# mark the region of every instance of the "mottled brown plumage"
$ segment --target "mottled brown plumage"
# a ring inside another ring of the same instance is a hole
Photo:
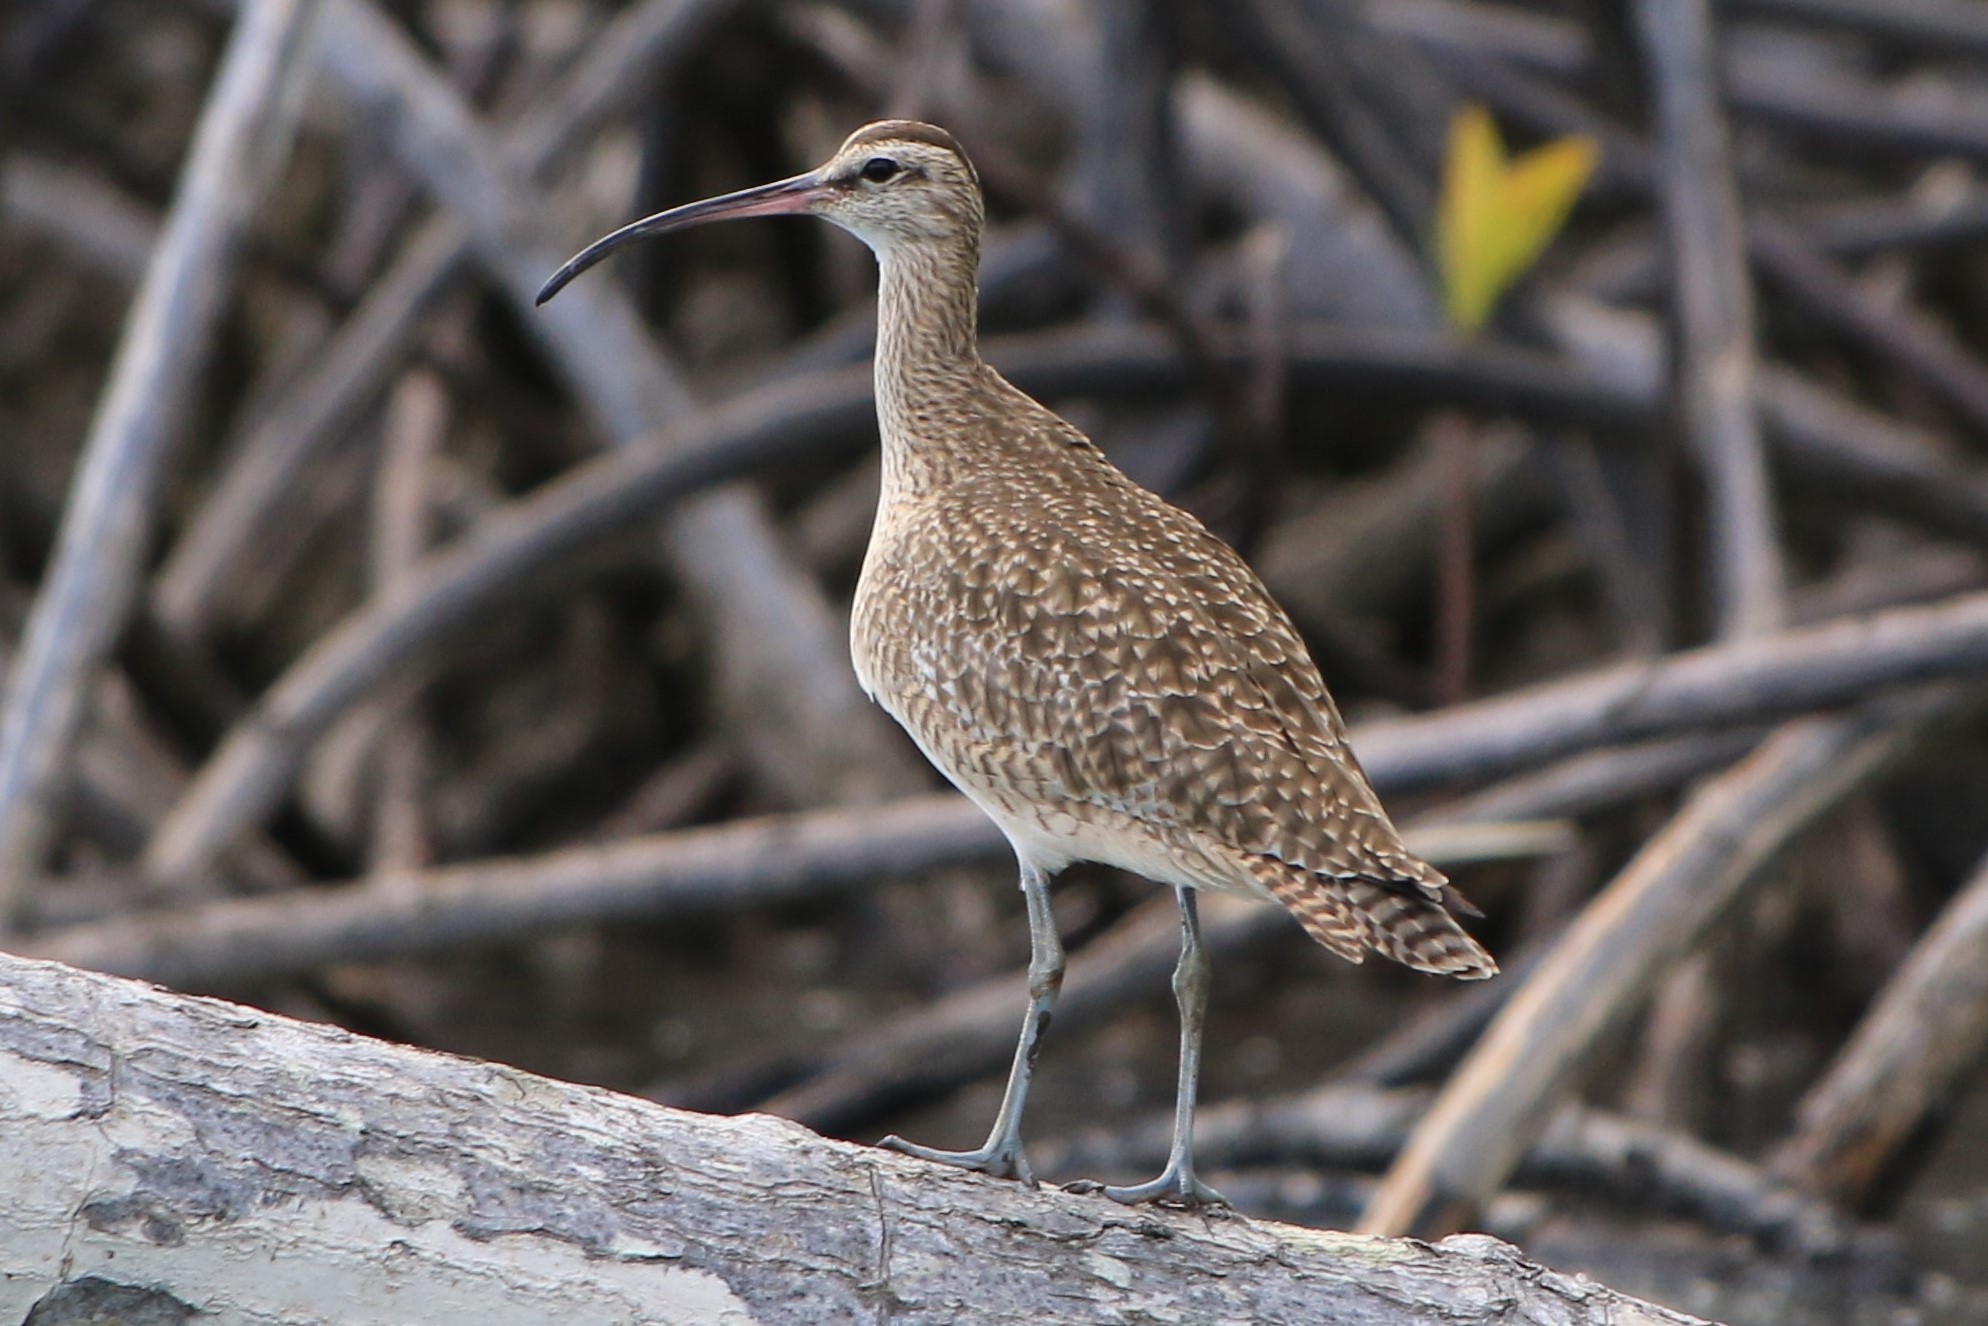
[[[721,217],[810,212],[852,231],[878,254],[881,272],[876,382],[883,460],[883,491],[851,618],[853,662],[864,689],[900,722],[934,764],[1003,828],[1019,856],[1032,936],[1031,1006],[994,1134],[976,1152],[939,1152],[889,1140],[910,1153],[1027,1179],[1018,1130],[1036,1047],[1059,988],[1064,963],[1047,902],[1047,879],[1074,860],[1104,861],[1176,887],[1184,944],[1174,982],[1183,1020],[1174,1152],[1160,1179],[1107,1193],[1122,1200],[1220,1201],[1194,1177],[1190,1144],[1208,966],[1200,944],[1193,891],[1207,888],[1280,902],[1320,943],[1356,963],[1371,949],[1422,970],[1469,978],[1493,975],[1496,965],[1448,911],[1463,904],[1442,875],[1404,847],[1350,750],[1342,721],[1298,633],[1242,559],[1193,518],[1127,479],[1076,429],[1002,379],[976,353],[976,283],[983,207],[977,175],[950,133],[928,125],[888,120],[859,129],[826,165],[806,175],[649,217],[589,247],[549,282],[542,299],[623,241]]]
[[[1294,628],[1241,559],[1190,516],[1130,482],[1075,431],[976,362],[942,386],[929,381],[899,397],[900,432],[957,411],[966,440],[949,440],[940,454],[892,464],[856,601],[852,641],[858,677],[939,767],[1051,873],[1073,859],[1102,860],[1162,881],[1277,899],[1328,947],[1357,962],[1367,946],[1429,971],[1489,975],[1489,958],[1448,918],[1444,877],[1405,849],[1359,769],[1332,701]],[[936,387],[952,396],[942,411],[918,396]]]

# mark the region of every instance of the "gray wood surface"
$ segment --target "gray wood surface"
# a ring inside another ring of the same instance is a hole
[[[1403,1323],[1687,1326],[1694,1320],[1533,1265],[1508,1246],[1480,1235],[1427,1244],[1310,1231],[1265,1222],[1121,1208],[1104,1199],[987,1180],[816,1136],[784,1120],[698,1116],[496,1065],[395,1046],[261,1012],[53,964],[0,955],[0,1320],[36,1320],[237,1323],[669,1323],[673,1326],[824,1323]]]

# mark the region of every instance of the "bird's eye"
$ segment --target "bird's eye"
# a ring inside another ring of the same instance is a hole
[[[864,180],[873,183],[885,183],[900,173],[901,168],[897,162],[888,157],[876,156],[866,161],[859,173]]]

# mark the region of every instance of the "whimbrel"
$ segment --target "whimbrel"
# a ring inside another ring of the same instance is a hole
[[[888,120],[859,129],[816,171],[663,212],[617,230],[579,253],[544,285],[540,303],[622,243],[728,217],[815,214],[854,234],[876,253],[881,269],[875,385],[883,458],[881,499],[854,603],[851,652],[862,687],[904,727],[932,763],[1001,827],[1018,857],[1032,945],[1028,1010],[997,1120],[984,1147],[946,1153],[889,1137],[883,1145],[917,1156],[1031,1182],[1019,1130],[1037,1049],[1057,998],[1065,964],[1047,893],[1050,878],[1075,860],[1105,862],[1174,888],[1183,936],[1173,983],[1182,1024],[1173,1148],[1163,1173],[1149,1183],[1103,1190],[1118,1201],[1220,1202],[1193,1173],[1192,1128],[1209,967],[1199,934],[1195,890],[1209,888],[1282,903],[1320,944],[1356,963],[1369,948],[1423,971],[1477,979],[1495,974],[1495,963],[1450,915],[1469,908],[1440,873],[1405,849],[1349,747],[1342,721],[1296,629],[1240,557],[1192,517],[1130,481],[1078,430],[1004,380],[976,352],[976,287],[984,204],[976,172],[952,135],[929,124]]]

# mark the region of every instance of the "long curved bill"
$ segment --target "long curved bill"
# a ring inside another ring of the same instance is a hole
[[[805,214],[811,211],[833,188],[810,173],[670,209],[629,224],[592,243],[568,261],[543,284],[535,299],[535,305],[543,305],[575,278],[625,243],[714,221],[773,215]]]

